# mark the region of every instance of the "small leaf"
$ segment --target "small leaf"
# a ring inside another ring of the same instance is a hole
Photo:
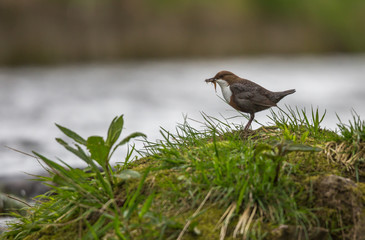
[[[116,147],[123,145],[127,143],[132,139],[134,138],[141,137],[145,138],[148,137],[144,134],[140,132],[135,132],[129,135],[120,142],[118,144]]]
[[[91,155],[91,158],[98,162],[103,168],[108,158],[109,150],[110,148],[107,146],[106,145],[102,137],[98,136],[92,136],[87,139],[87,148],[89,151]]]
[[[77,149],[72,147],[68,145],[68,143],[63,140],[59,138],[56,138],[56,141],[63,146],[69,151],[76,155],[78,157],[82,160],[86,162],[88,165],[92,161],[88,155],[86,155],[86,154],[80,146],[76,144],[74,145],[78,148]]]
[[[111,154],[112,156],[114,152],[115,152],[117,148],[127,143],[132,139],[137,137],[141,137],[146,138],[146,135],[142,133],[138,132],[135,132],[129,135],[116,145],[113,150]]]
[[[291,152],[295,151],[312,152],[318,152],[322,150],[319,148],[306,145],[300,144],[291,144],[286,146],[285,147],[285,151]]]
[[[127,169],[120,172],[120,173],[115,175],[115,177],[116,177],[123,180],[134,179],[140,178],[141,176],[139,172],[129,169]]]
[[[119,116],[121,117],[115,117],[112,121],[109,127],[108,132],[106,143],[109,146],[113,146],[114,144],[118,139],[122,131],[122,130],[124,123],[123,115]]]
[[[78,143],[84,145],[86,145],[86,140],[84,139],[76,133],[60,125],[56,124],[55,124],[64,134],[72,139]]]
[[[60,144],[65,147],[68,146],[68,143],[62,139],[60,138],[56,138],[56,141]]]

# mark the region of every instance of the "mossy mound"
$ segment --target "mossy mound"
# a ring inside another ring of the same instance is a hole
[[[335,132],[321,129],[314,121],[310,124],[290,124],[274,117],[276,126],[260,128],[254,131],[244,132],[237,126],[227,124],[205,116],[207,130],[197,130],[186,123],[179,125],[175,134],[162,130],[163,141],[145,142],[145,157],[116,167],[116,171],[107,176],[108,172],[101,173],[84,171],[68,167],[64,169],[45,160],[52,169],[53,175],[45,180],[52,180],[58,185],[53,187],[52,195],[43,196],[38,205],[29,209],[26,216],[18,216],[19,220],[5,235],[5,239],[53,239],[239,239],[364,239],[365,213],[365,185],[362,181],[365,177],[364,155],[361,147],[364,142],[361,138],[355,141]],[[343,144],[350,146],[351,153],[338,154],[335,146]],[[94,147],[92,153],[97,159],[98,155]],[[81,152],[77,152],[78,156],[85,157]],[[84,143],[83,139],[78,137],[78,141]]]

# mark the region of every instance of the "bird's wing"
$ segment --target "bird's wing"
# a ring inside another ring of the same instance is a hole
[[[230,87],[232,92],[234,95],[237,102],[243,101],[247,101],[247,100],[256,105],[259,105],[269,107],[276,106],[276,103],[272,101],[261,91],[260,92],[260,87],[250,85],[242,84],[232,84]]]

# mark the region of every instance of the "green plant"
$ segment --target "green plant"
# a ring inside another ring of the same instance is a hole
[[[132,139],[138,137],[145,137],[144,133],[136,132],[131,134],[123,139],[119,143],[115,144],[119,138],[123,128],[124,122],[123,115],[120,116],[114,118],[109,127],[106,140],[105,140],[100,136],[91,136],[86,140],[84,139],[76,133],[68,129],[57,124],[56,125],[65,135],[69,137],[76,142],[75,147],[77,148],[73,148],[67,144],[63,139],[57,138],[56,140],[68,150],[78,156],[81,160],[85,161],[94,173],[99,174],[100,172],[95,162],[105,171],[110,185],[116,181],[113,177],[110,164],[110,160],[113,154],[117,148],[127,143]],[[78,144],[85,146],[88,150],[90,154],[90,157],[84,152]],[[39,154],[35,153],[38,157],[42,157]]]
[[[63,161],[59,160],[60,163],[49,159],[38,153],[34,152],[35,156],[44,162],[48,168],[47,170],[50,176],[38,176],[39,179],[52,188],[50,192],[44,195],[39,196],[38,204],[34,207],[29,209],[27,215],[23,216],[14,213],[13,215],[19,219],[19,223],[13,224],[13,230],[7,233],[8,236],[13,235],[16,239],[20,239],[29,234],[40,229],[45,226],[49,227],[72,224],[82,221],[85,223],[89,230],[85,235],[85,239],[92,238],[97,238],[102,235],[111,228],[114,228],[117,235],[125,239],[119,228],[124,225],[120,223],[120,214],[127,212],[130,214],[135,211],[136,205],[136,196],[140,193],[140,189],[144,182],[148,171],[146,171],[141,179],[138,189],[127,196],[126,203],[121,210],[116,201],[113,186],[118,183],[118,179],[123,180],[140,178],[139,173],[131,170],[124,170],[115,175],[110,165],[110,159],[117,148],[127,143],[132,139],[138,137],[145,137],[144,134],[137,132],[131,134],[117,143],[123,128],[124,122],[123,115],[113,119],[109,127],[106,140],[99,136],[91,136],[86,140],[74,132],[60,125],[55,124],[63,133],[75,142],[72,146],[62,139],[57,137],[56,141],[88,165],[85,169],[74,168]],[[146,202],[152,202],[151,198],[148,198]],[[145,205],[144,212],[148,209]],[[79,230],[80,236],[83,232]],[[87,153],[84,149],[88,149]]]

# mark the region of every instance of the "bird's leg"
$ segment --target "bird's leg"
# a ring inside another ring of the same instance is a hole
[[[250,118],[244,129],[244,131],[247,131],[249,128],[255,116],[255,115],[256,114],[252,113],[250,114]]]

